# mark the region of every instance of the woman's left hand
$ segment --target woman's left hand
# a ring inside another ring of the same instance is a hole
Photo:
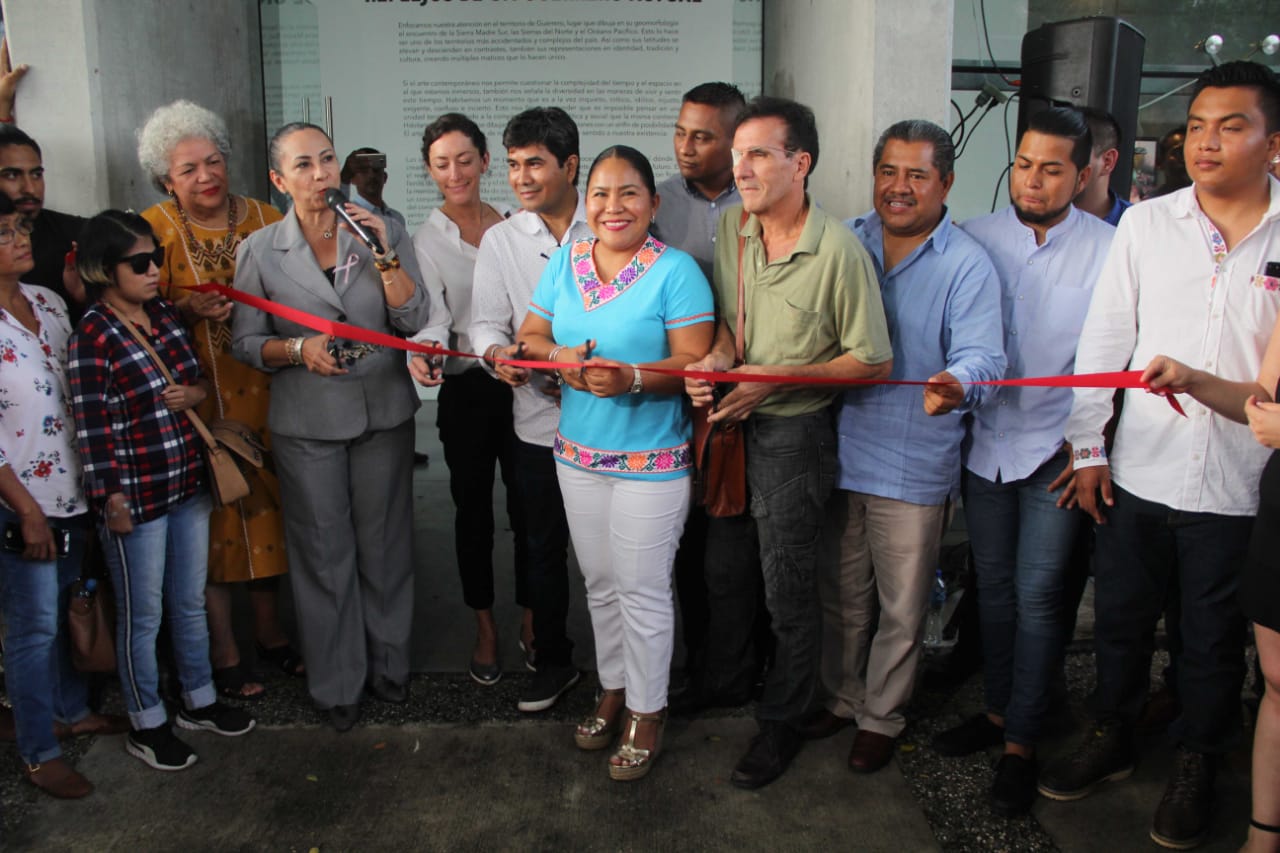
[[[370,234],[377,237],[385,251],[392,248],[389,244],[387,236],[387,229],[384,220],[367,209],[356,204],[349,202],[343,206],[348,215]],[[339,217],[339,226],[353,233],[352,229]]]
[[[1245,403],[1245,412],[1249,426],[1256,440],[1264,446],[1275,449],[1280,449],[1280,404],[1271,402],[1260,401],[1256,396],[1251,395]]]
[[[199,405],[207,397],[207,392],[201,385],[170,385],[161,394],[167,408],[173,412],[181,412]]]
[[[629,393],[633,380],[633,370],[629,364],[607,359],[593,358],[586,362],[580,374],[587,391],[598,397],[611,397]]]

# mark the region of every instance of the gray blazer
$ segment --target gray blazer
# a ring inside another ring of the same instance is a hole
[[[414,295],[400,308],[388,308],[371,251],[345,230],[338,230],[338,266],[332,286],[306,241],[293,211],[280,221],[252,233],[238,248],[235,288],[325,318],[384,333],[411,335],[428,322],[429,300],[408,234],[396,221],[387,220],[388,238],[416,287]],[[369,431],[389,429],[412,417],[420,403],[408,371],[404,351],[382,348],[347,367],[348,375],[323,377],[300,366],[265,367],[261,354],[263,344],[270,339],[315,335],[314,330],[241,304],[233,310],[233,354],[238,360],[273,374],[268,424],[272,433],[306,439],[347,441]]]

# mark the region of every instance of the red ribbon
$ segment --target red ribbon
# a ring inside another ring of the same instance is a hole
[[[429,356],[443,355],[459,358],[481,359],[480,355],[409,341],[395,336],[324,318],[222,285],[207,283],[182,288],[199,292],[212,292],[327,335]],[[1172,393],[1162,389],[1153,389],[1141,380],[1142,371],[1128,370],[1111,372],[977,381],[968,384],[993,386],[1131,389],[1142,388],[1165,397],[1176,412],[1185,417],[1185,412]],[[754,382],[772,384],[846,386],[873,385],[894,385],[923,386],[944,384],[922,380],[853,379],[826,377],[803,377],[745,372],[708,371],[655,367],[645,367],[646,372],[718,382]],[[494,358],[504,364],[529,369],[556,370],[564,367],[565,363],[504,358]]]

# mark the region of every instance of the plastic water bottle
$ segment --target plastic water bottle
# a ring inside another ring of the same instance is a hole
[[[930,593],[928,609],[926,615],[924,642],[926,649],[938,649],[945,648],[945,617],[948,589],[940,567],[935,574],[935,580]]]

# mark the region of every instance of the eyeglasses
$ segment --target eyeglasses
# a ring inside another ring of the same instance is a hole
[[[735,167],[745,158],[749,159],[752,163],[760,163],[772,157],[771,152],[778,152],[783,155],[788,160],[797,152],[776,146],[756,146],[745,150],[731,149],[732,162]]]
[[[25,220],[20,220],[16,225],[11,228],[6,228],[0,229],[0,246],[6,246],[12,243],[17,235],[27,236],[28,238],[33,232],[33,225],[29,222]]]
[[[138,275],[144,275],[148,270],[153,262],[158,269],[163,265],[165,254],[164,247],[159,247],[153,252],[149,253],[143,252],[121,258],[117,264],[128,264],[133,272]]]

